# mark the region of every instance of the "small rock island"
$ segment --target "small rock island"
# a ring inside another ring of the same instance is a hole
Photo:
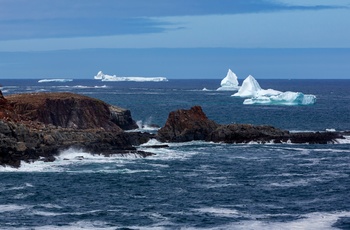
[[[266,125],[237,124],[221,125],[207,118],[206,114],[202,110],[201,106],[195,106],[188,110],[178,110],[170,113],[165,125],[157,132],[157,139],[164,142],[182,142],[196,140],[227,143],[247,143],[251,142],[266,143],[270,142],[275,143],[282,143],[286,142],[293,143],[298,143],[321,144],[335,143],[337,139],[342,139],[344,138],[342,134],[338,132],[306,132],[294,133],[284,130],[278,129],[272,126]]]

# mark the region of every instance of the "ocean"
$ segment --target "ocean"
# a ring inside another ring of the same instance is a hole
[[[196,141],[185,143],[171,143],[168,148],[156,149],[139,147],[156,154],[152,157],[142,158],[132,155],[124,157],[116,155],[105,157],[88,153],[78,149],[69,149],[61,153],[55,162],[46,162],[23,163],[19,169],[0,166],[0,229],[185,229],[318,229],[350,229],[350,137],[335,144],[318,145],[304,144],[225,144]],[[323,131],[327,129],[350,130],[350,80],[258,80],[263,89],[271,88],[282,91],[296,91],[316,95],[318,101],[313,106],[243,105],[243,99],[231,97],[234,92],[216,91],[220,84],[220,79],[212,80],[170,80],[166,82],[103,82],[95,80],[75,80],[67,82],[39,82],[35,80],[0,80],[4,96],[17,93],[48,92],[66,91],[87,95],[130,110],[135,121],[143,125],[142,131],[156,132],[150,124],[163,126],[170,112],[179,109],[188,109],[195,105],[201,105],[208,118],[222,124],[245,123],[260,125],[267,124],[292,131]]]

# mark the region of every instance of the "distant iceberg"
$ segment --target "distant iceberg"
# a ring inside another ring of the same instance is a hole
[[[41,79],[43,80],[38,80],[38,83],[42,83],[55,82],[70,82],[74,80],[72,79]]]
[[[168,81],[168,79],[164,77],[118,77],[115,75],[109,75],[105,74],[101,71],[100,70],[96,76],[94,76],[94,79],[104,81],[125,81],[144,82],[159,82]]]
[[[238,92],[232,95],[233,96],[238,97],[249,98],[244,100],[243,104],[254,104],[277,105],[311,105],[316,103],[316,96],[309,94],[304,94],[300,92],[289,92],[291,91],[283,92],[271,89],[265,90],[261,88],[259,84],[253,76],[249,75],[243,82],[241,87]]]
[[[288,92],[283,92],[277,95],[271,96],[260,96],[244,100],[243,104],[262,104],[281,105],[310,105],[315,104],[317,98],[313,95],[306,95],[300,92],[292,92],[286,91]]]
[[[216,90],[223,91],[235,91],[239,89],[239,84],[238,79],[235,73],[232,72],[230,68],[225,78],[221,81],[221,87],[220,87]]]

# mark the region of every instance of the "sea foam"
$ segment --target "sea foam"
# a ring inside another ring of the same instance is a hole
[[[74,80],[72,79],[41,79],[43,80],[38,80],[38,83],[42,83],[57,82],[70,82]]]

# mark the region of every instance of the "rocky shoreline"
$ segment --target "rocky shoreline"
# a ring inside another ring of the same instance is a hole
[[[136,154],[142,157],[148,156],[153,154],[137,150],[135,147],[148,141],[155,136],[153,134],[136,132],[126,132],[124,131],[137,128],[136,122],[132,119],[130,111],[119,107],[109,105],[102,101],[84,96],[70,93],[46,93],[24,94],[12,95],[4,98],[1,92],[0,97],[0,165],[7,165],[15,167],[19,167],[21,161],[30,162],[37,160],[50,161],[55,160],[54,156],[69,148],[73,148],[82,149],[86,151],[107,156],[111,154]]]
[[[93,153],[108,156],[112,154],[135,154],[141,157],[149,156],[153,153],[140,151],[135,147],[147,142],[153,138],[165,143],[157,147],[167,147],[166,142],[181,142],[197,140],[230,143],[247,143],[253,141],[263,143],[269,142],[280,143],[284,142],[322,144],[333,143],[338,139],[344,138],[342,134],[338,132],[292,133],[269,126],[257,126],[246,124],[237,124],[221,125],[207,118],[200,106],[195,106],[188,110],[178,110],[170,113],[166,123],[156,134],[141,132],[126,132],[124,131],[138,128],[129,110],[110,105],[100,100],[81,95],[69,93],[43,93],[10,95],[5,98],[0,91],[0,165],[6,166],[19,167],[21,161],[30,162],[38,160],[49,161],[54,161],[56,155],[62,151],[72,147]]]

